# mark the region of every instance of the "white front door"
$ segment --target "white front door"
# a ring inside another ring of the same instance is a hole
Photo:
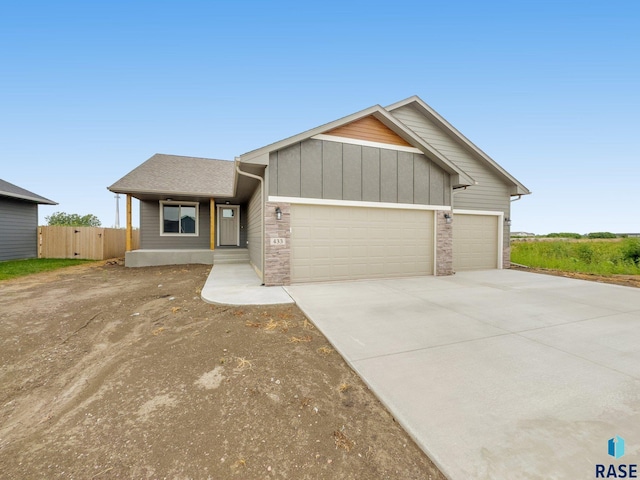
[[[217,209],[218,217],[218,246],[239,246],[239,206],[219,205]]]

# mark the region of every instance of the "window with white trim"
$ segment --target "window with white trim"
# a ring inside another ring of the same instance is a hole
[[[196,202],[184,202],[160,201],[160,231],[161,235],[173,235],[198,236],[198,226],[199,204]]]

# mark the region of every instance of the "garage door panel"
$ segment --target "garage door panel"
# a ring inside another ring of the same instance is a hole
[[[433,274],[433,211],[305,205],[291,205],[291,223],[292,227],[291,242],[292,282],[322,281]]]
[[[500,217],[492,215],[454,214],[453,229],[453,245],[454,271],[485,269],[496,269],[498,262],[498,222]]]

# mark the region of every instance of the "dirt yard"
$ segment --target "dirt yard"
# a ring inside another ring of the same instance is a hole
[[[585,273],[561,271],[561,270],[546,269],[522,266],[512,264],[511,268],[515,270],[526,271],[531,273],[535,273],[559,276],[603,283],[607,283],[625,286],[640,288],[640,276],[636,275],[611,275],[607,276]]]
[[[322,336],[295,306],[242,308],[208,305],[198,295],[210,269],[204,266],[127,269],[119,265],[92,264],[0,283],[0,477],[4,479],[107,479],[111,478],[162,479],[281,479],[440,479],[444,478]]]

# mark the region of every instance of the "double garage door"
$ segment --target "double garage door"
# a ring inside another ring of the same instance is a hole
[[[292,282],[307,282],[397,277],[433,274],[434,238],[434,220],[433,211],[341,206],[291,205],[291,268]]]

